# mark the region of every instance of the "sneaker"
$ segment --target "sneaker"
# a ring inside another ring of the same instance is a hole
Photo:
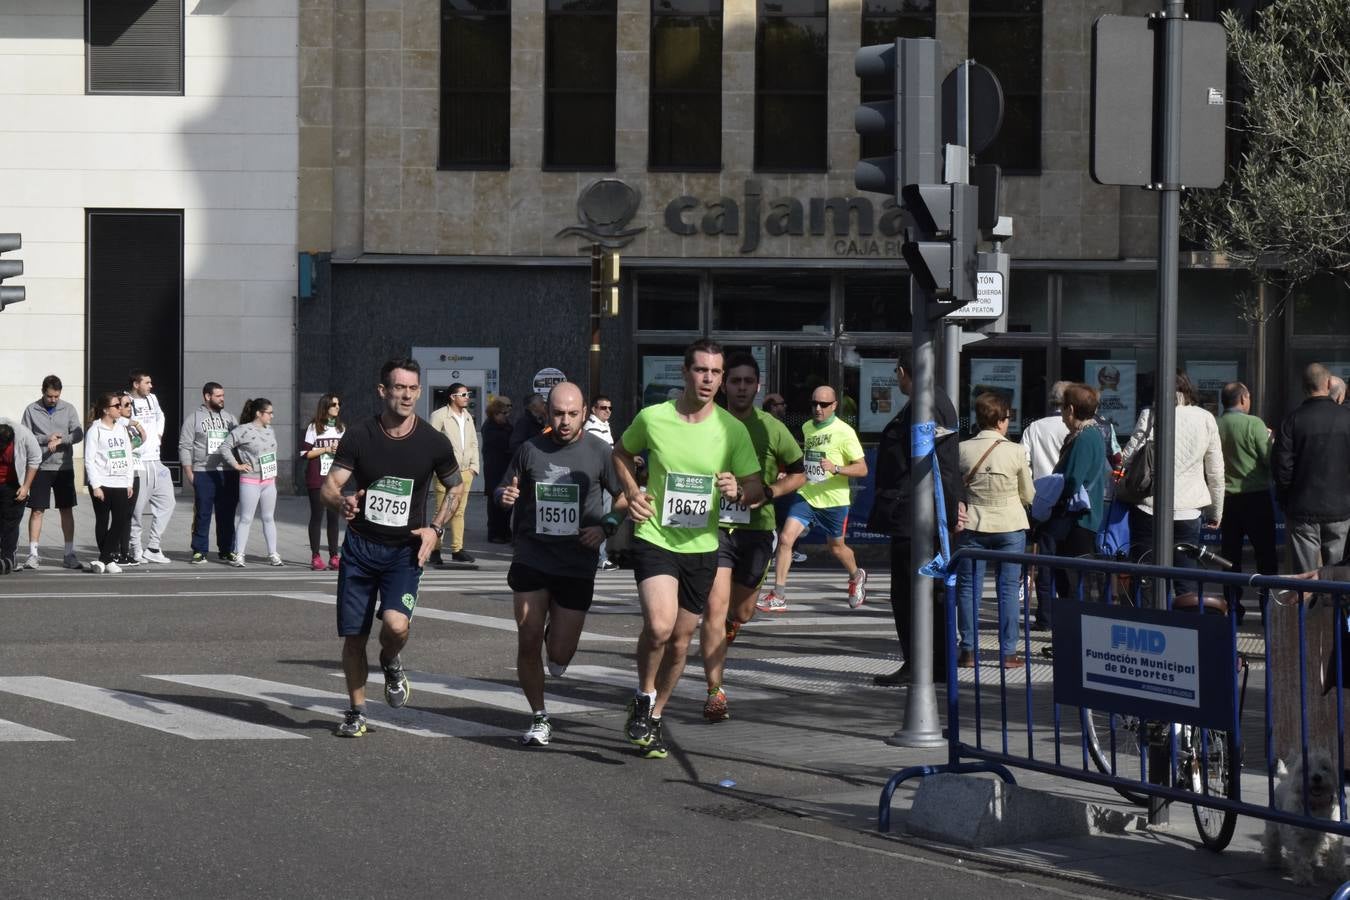
[[[104,566],[103,571],[107,574],[120,574],[123,570],[116,561],[110,561]]]
[[[340,567],[341,558],[340,554],[332,554],[329,559],[327,568],[333,571],[337,571]]]
[[[794,550],[792,553],[792,561],[795,563],[801,563],[807,561],[807,555],[803,552]]]
[[[653,725],[651,714],[653,702],[644,694],[636,694],[627,706],[628,714],[626,725],[626,736],[629,742],[641,747],[645,747],[650,743]]]
[[[22,568],[33,570],[36,570],[40,568],[40,556],[36,553],[30,553],[25,562]]]
[[[647,759],[665,759],[668,755],[668,749],[663,739],[662,728],[662,719],[650,719],[649,737],[642,756]]]
[[[473,563],[476,561],[475,557],[468,552],[462,549],[452,553],[450,558],[454,561],[464,563]]]
[[[219,561],[229,563],[235,554],[227,552],[221,551],[216,554]]]
[[[97,574],[103,574],[105,571],[105,564],[99,560],[92,560],[87,565],[87,571]]]
[[[703,717],[711,723],[723,721],[729,718],[727,698],[724,690],[720,687],[715,691],[709,693],[703,709]]]
[[[772,590],[756,602],[756,607],[759,611],[764,612],[782,613],[787,611],[787,601],[774,590]]]
[[[520,744],[528,746],[547,746],[551,739],[552,727],[547,714],[535,714],[531,726],[520,739]]]
[[[243,568],[245,567],[244,553],[233,553],[228,555],[228,562],[232,567]]]
[[[730,618],[726,621],[726,641],[728,645],[734,642],[743,624]]]
[[[428,565],[437,566],[442,566],[444,563],[440,550],[433,550],[428,558]]]
[[[170,564],[171,560],[159,549],[149,549],[143,553],[142,560],[147,563],[164,565],[165,564]]]
[[[268,555],[268,562],[271,567],[280,567],[285,565],[285,564],[279,554],[273,554]]]
[[[14,568],[12,561],[7,558],[0,557],[0,575],[9,575]]]
[[[82,566],[77,556],[73,551],[65,554],[63,561],[63,567],[69,569],[79,570]]]
[[[314,571],[323,571],[326,567],[320,555],[316,553],[313,556],[311,562],[311,569]]]
[[[855,577],[850,579],[848,585],[848,606],[852,609],[857,609],[865,603],[867,574],[865,570],[859,568]]]
[[[597,568],[600,571],[608,572],[609,571],[615,571],[619,569],[618,565],[609,560],[605,560],[600,562]]]
[[[124,568],[135,567],[139,567],[141,564],[139,557],[135,555],[124,555],[116,560],[120,567]]]
[[[357,738],[367,733],[367,719],[364,714],[354,709],[348,709],[344,715],[344,720],[338,727],[336,733],[339,737]]]
[[[396,657],[392,663],[382,666],[384,677],[384,696],[387,704],[393,708],[401,708],[405,706],[411,694],[411,686],[402,666],[400,659]]]
[[[958,668],[975,668],[975,660],[973,652],[974,651],[963,649],[959,653],[957,665]]]
[[[190,565],[204,565],[207,561],[207,557],[204,553],[194,552],[190,560]]]
[[[552,678],[563,678],[568,668],[569,663],[556,663],[552,660],[546,658],[546,665],[548,673]]]

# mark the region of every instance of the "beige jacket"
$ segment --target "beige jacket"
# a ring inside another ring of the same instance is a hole
[[[463,429],[463,436],[461,440],[461,427],[452,414],[448,405],[434,411],[431,416],[430,425],[448,437],[452,444],[457,462],[463,475],[476,474],[481,471],[481,463],[478,434],[471,413],[467,412],[468,420]]]
[[[972,439],[962,442],[959,447],[960,468],[964,486],[962,499],[966,505],[967,530],[988,533],[1004,533],[1027,529],[1029,525],[1025,509],[1034,499],[1034,488],[1030,469],[1024,449],[995,430],[984,430]],[[992,441],[1000,442],[981,464],[980,459],[989,451]],[[971,478],[971,470],[978,462],[979,470]]]

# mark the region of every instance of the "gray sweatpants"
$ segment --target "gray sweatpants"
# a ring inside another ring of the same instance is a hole
[[[260,516],[268,555],[277,554],[277,532],[274,517],[277,494],[275,481],[270,481],[263,484],[241,480],[239,502],[236,515],[234,553],[245,554],[250,528],[256,510]]]
[[[170,472],[162,462],[146,461],[144,472],[138,473],[139,489],[134,499],[134,506],[130,528],[130,546],[133,556],[139,556],[142,551],[152,549],[161,550],[161,541],[175,507],[174,488]],[[151,514],[150,526],[142,541],[142,518],[148,506]]]

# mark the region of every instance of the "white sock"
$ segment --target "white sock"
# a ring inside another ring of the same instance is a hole
[[[649,692],[651,693],[644,692],[639,689],[635,693],[636,696],[644,696],[654,705],[656,697],[656,692]]]
[[[30,542],[29,546],[30,550],[30,555],[38,555],[39,551],[39,546],[37,542]]]
[[[535,710],[533,714],[537,717],[541,716],[546,718],[547,714],[545,709],[542,708],[538,710]]]
[[[75,545],[73,541],[66,541],[64,545],[66,555],[74,553],[75,549]]]

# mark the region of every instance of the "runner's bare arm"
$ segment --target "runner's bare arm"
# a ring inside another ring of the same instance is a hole
[[[775,499],[789,495],[804,486],[807,481],[804,470],[793,473],[780,473],[780,477],[770,486],[766,485],[764,489],[764,498],[762,503],[754,505],[750,508],[757,508],[768,503],[772,503]]]
[[[346,521],[351,521],[359,510],[365,490],[359,491],[345,498],[342,491],[352,475],[352,470],[334,465],[327,476],[321,489],[321,500],[325,506],[341,513]]]
[[[838,466],[827,459],[822,460],[822,468],[826,473],[837,474],[852,478],[863,478],[868,474],[868,467],[865,458],[860,458],[842,466]]]
[[[621,443],[616,443],[613,454],[616,472],[623,487],[623,495],[626,499],[630,517],[636,522],[640,523],[652,517],[655,513],[646,494],[641,491],[636,479],[636,457],[625,449]]]
[[[740,503],[752,508],[763,505],[765,500],[761,473],[753,473],[747,476],[737,478],[730,476],[733,487],[730,493],[723,488],[722,494],[729,500]],[[719,487],[722,487],[721,478],[719,474]]]

